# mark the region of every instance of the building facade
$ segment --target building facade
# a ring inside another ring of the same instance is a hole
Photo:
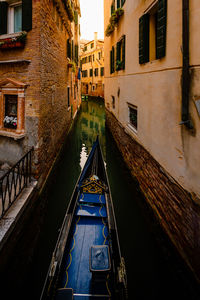
[[[198,14],[200,3],[194,0],[190,1],[149,0],[119,1],[108,0],[104,1],[105,31],[105,98],[107,122],[130,170],[137,179],[144,194],[160,223],[170,237],[176,247],[200,280],[200,265],[198,259],[200,252],[200,240],[197,233],[200,228],[200,162],[199,157],[200,137],[200,75],[199,71],[200,55],[200,44],[197,30],[199,23]]]
[[[95,31],[94,36],[94,40],[88,42],[84,44],[80,59],[81,59],[82,72],[81,87],[82,94],[92,96],[97,96],[104,97],[104,41],[102,40],[97,39],[97,34]]]
[[[36,177],[44,179],[57,153],[80,104],[80,84],[78,79],[79,53],[79,30],[80,8],[79,1],[45,0],[41,1],[23,0],[19,1],[9,0],[0,2],[0,166],[6,162],[11,166],[17,162],[30,148],[34,146],[34,171]]]

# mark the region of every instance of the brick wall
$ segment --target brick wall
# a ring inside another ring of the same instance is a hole
[[[155,160],[145,149],[126,133],[124,129],[113,115],[107,109],[106,114],[106,122],[111,131],[119,149],[132,175],[137,178],[141,189],[144,194],[147,201],[149,203],[161,225],[169,236],[181,255],[195,274],[199,281],[200,279],[200,264],[199,260],[200,252],[200,238],[199,234],[200,228],[200,199],[196,198],[181,187]]]

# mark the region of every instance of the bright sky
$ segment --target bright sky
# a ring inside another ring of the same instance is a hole
[[[80,0],[81,12],[81,22],[80,20],[81,28],[81,39],[93,40],[94,38],[94,32],[98,32],[98,38],[103,40],[104,36],[104,16],[103,11],[104,9],[103,4],[103,0]]]

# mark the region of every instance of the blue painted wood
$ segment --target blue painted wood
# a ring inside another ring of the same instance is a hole
[[[77,207],[76,214],[77,216],[81,216],[98,217],[107,217],[107,215],[106,208],[103,206],[98,206],[84,205],[80,205]]]
[[[78,216],[80,217],[76,217],[74,224],[73,236],[70,244],[68,249],[66,249],[65,266],[64,271],[62,275],[62,287],[69,287],[73,288],[74,293],[83,294],[93,294],[108,295],[108,290],[105,282],[97,286],[92,285],[92,274],[90,271],[89,263],[90,249],[92,245],[108,245],[108,227],[103,218],[94,218],[82,217]]]
[[[79,198],[79,203],[89,203],[100,204],[104,204],[106,203],[105,198],[105,196],[104,195],[96,194],[86,193],[82,193]]]

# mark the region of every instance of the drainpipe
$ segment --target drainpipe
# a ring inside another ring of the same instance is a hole
[[[193,127],[191,120],[189,118],[189,101],[190,83],[189,62],[189,0],[182,0],[182,47],[183,57],[182,78],[182,119],[180,125],[185,125],[188,129],[192,129]]]

